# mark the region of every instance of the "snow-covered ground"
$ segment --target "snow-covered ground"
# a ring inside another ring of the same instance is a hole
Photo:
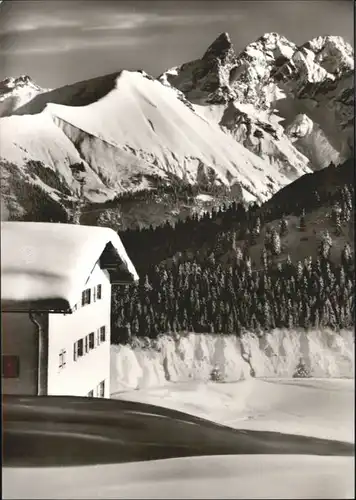
[[[114,499],[143,498],[152,499],[212,498],[257,499],[345,499],[354,497],[354,467],[352,458],[344,457],[326,457],[297,455],[239,455],[184,458],[114,465],[64,468],[59,469],[3,469],[3,499],[36,498]],[[33,487],[28,488],[29,478]]]
[[[354,457],[299,455],[233,455],[167,459],[154,461],[109,465],[51,468],[3,468],[3,498],[218,498],[276,498],[311,499],[352,498],[354,494]],[[195,382],[168,384],[164,387],[121,393],[120,398],[158,404],[174,408],[222,422],[237,428],[262,429],[338,439],[353,442],[353,415],[354,385],[353,380],[337,379],[272,379],[252,380],[224,384]]]
[[[115,398],[142,402],[167,407],[212,420],[239,429],[263,430],[345,441],[354,443],[353,411],[354,407],[354,381],[345,379],[275,379],[251,379],[233,383],[196,382],[178,383],[171,383],[161,387],[118,393]]]
[[[236,339],[191,334],[180,341],[163,339],[157,350],[139,344],[135,347],[113,347],[112,356],[112,389],[118,391],[113,398],[159,405],[209,419],[234,428],[280,432],[354,443],[354,427],[353,332],[309,332],[309,337],[301,333],[278,330],[261,340],[250,334],[242,345]],[[326,499],[337,498],[354,498],[354,457],[272,454],[268,455],[244,455],[177,458],[114,465],[50,468],[3,468],[3,498],[254,498]],[[290,375],[301,355],[315,377],[306,379],[294,379]],[[211,367],[225,362],[225,377],[231,380],[235,375],[235,381],[216,383],[207,380]],[[250,365],[245,359],[249,360],[257,373],[257,378],[250,377]]]
[[[328,329],[307,331],[301,330],[276,329],[260,337],[248,332],[241,340],[235,336],[207,335],[190,333],[176,338],[164,336],[154,345],[148,345],[148,341],[137,339],[134,346],[112,346],[111,357],[111,397],[149,403],[176,409],[237,428],[277,431],[353,442],[354,368],[354,331],[335,332]],[[312,378],[292,378],[301,359]],[[216,383],[209,381],[214,367],[218,370],[224,383]],[[250,377],[252,368],[256,378]]]

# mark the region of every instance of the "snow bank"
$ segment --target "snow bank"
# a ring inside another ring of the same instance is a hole
[[[210,379],[211,372],[215,367],[219,370],[225,382],[229,382],[248,379],[253,375],[257,377],[292,377],[301,358],[312,377],[352,378],[354,374],[354,335],[352,331],[335,332],[328,330],[301,331],[277,329],[260,337],[254,334],[246,334],[241,340],[234,335],[226,336],[210,334],[196,334],[192,333],[179,337],[163,336],[154,343],[144,339],[135,339],[132,346],[125,345],[111,346],[111,392],[160,386],[169,382],[183,382],[195,380],[205,381]]]
[[[212,369],[216,366],[221,372],[224,379],[230,381],[244,379],[250,376],[250,368],[242,357],[240,340],[235,336],[199,335],[191,333],[185,336],[175,338],[168,336],[163,336],[153,345],[144,340],[135,339],[135,346],[112,346],[111,355],[111,389],[113,393],[125,389],[142,388],[163,385],[168,381],[175,382],[194,380],[209,380]]]

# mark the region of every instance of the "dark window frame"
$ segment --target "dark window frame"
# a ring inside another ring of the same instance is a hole
[[[104,325],[105,326],[101,326],[99,330],[99,335],[100,343],[104,343],[106,340],[106,326]]]
[[[79,358],[84,356],[84,339],[82,338],[77,341],[77,357]]]
[[[85,305],[89,305],[91,302],[91,290],[89,287],[82,292],[82,300],[81,302],[83,308]]]
[[[95,347],[95,336],[94,332],[92,332],[87,336],[88,338],[89,351],[94,349]]]

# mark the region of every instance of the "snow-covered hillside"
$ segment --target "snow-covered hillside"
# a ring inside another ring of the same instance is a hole
[[[71,170],[71,164],[81,162],[85,170],[84,194],[91,200],[92,193],[110,197],[121,191],[146,188],[152,185],[154,179],[162,179],[168,182],[171,177],[190,183],[198,183],[213,179],[215,183],[236,187],[243,197],[264,200],[288,182],[309,170],[306,166],[307,160],[299,154],[294,168],[280,169],[278,165],[266,165],[262,160],[229,135],[224,133],[218,125],[204,119],[182,100],[174,89],[168,88],[157,81],[140,72],[122,71],[115,80],[115,84],[107,94],[85,106],[76,106],[73,100],[73,88],[68,94],[68,104],[62,94],[62,104],[50,103],[51,92],[39,97],[50,100],[39,114],[36,99],[25,106],[26,113],[1,119],[0,126],[3,158],[21,167],[28,160],[40,161],[64,177],[70,187],[76,185]]]

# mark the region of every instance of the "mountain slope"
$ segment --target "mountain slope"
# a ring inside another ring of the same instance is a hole
[[[112,75],[41,94],[17,110],[13,116],[3,117],[0,122],[1,155],[3,160],[14,163],[23,171],[26,163],[31,160],[39,161],[65,179],[73,195],[77,193],[79,184],[71,168],[74,164],[81,164],[83,171],[82,179],[84,197],[92,201],[103,201],[114,197],[117,193],[153,187],[160,180],[169,184],[172,178],[188,184],[204,184],[211,183],[230,187],[239,198],[265,200],[281,187],[308,170],[300,154],[298,168],[286,173],[281,171],[277,165],[270,164],[267,169],[263,161],[227,134],[216,124],[205,119],[180,97],[176,90],[166,87],[142,72],[123,71],[114,77]]]
[[[237,247],[250,255],[253,267],[261,268],[261,254],[265,241],[266,234],[274,228],[280,233],[281,220],[286,218],[287,230],[281,237],[281,253],[270,257],[276,262],[285,261],[289,253],[293,262],[311,256],[316,257],[322,235],[327,229],[334,242],[331,252],[331,257],[334,262],[339,262],[342,249],[346,242],[354,249],[353,207],[354,199],[354,158],[339,167],[332,166],[314,173],[305,175],[283,188],[260,207],[252,205],[246,210],[240,203],[233,203],[218,210],[182,221],[174,226],[163,224],[153,230],[149,229],[120,232],[120,236],[142,277],[149,267],[153,267],[163,261],[171,262],[168,266],[177,266],[177,262],[196,258],[200,262],[209,261],[211,253],[215,253],[215,263],[236,264]],[[338,205],[340,209],[340,225],[338,229],[331,212]],[[304,211],[305,227],[301,228],[301,215]]]

